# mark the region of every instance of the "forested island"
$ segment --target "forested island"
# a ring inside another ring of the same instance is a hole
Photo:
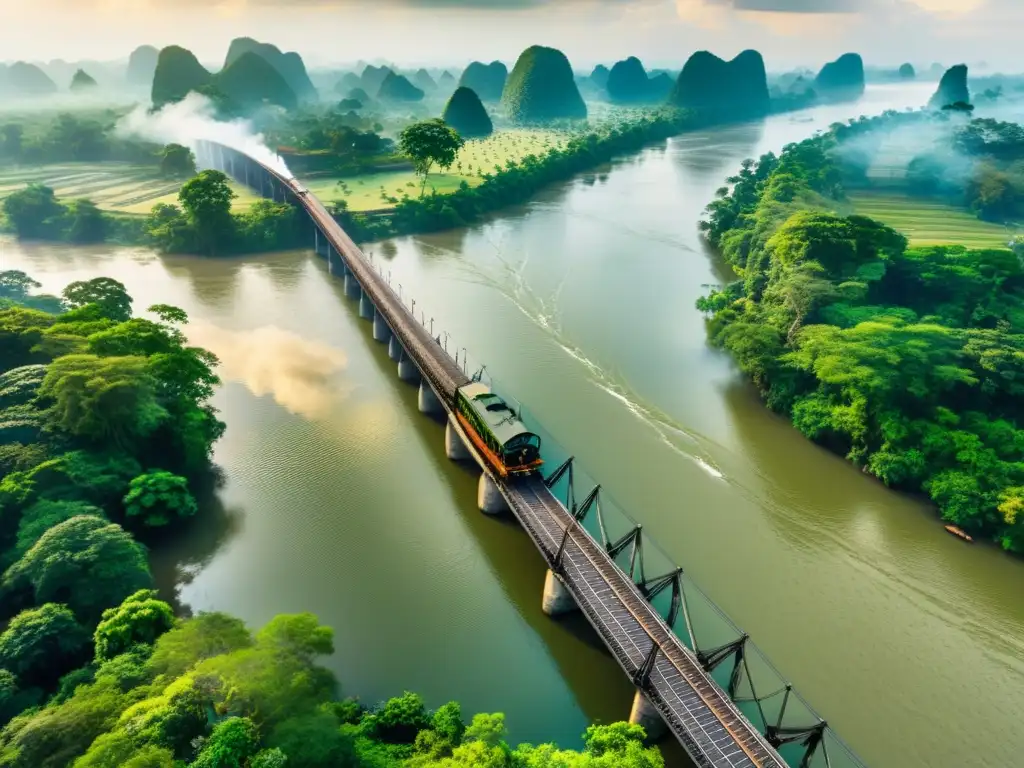
[[[365,767],[454,768],[458,766],[661,768],[661,753],[644,745],[644,729],[624,723],[590,727],[583,752],[507,743],[503,714],[479,714],[467,723],[456,701],[429,711],[421,698],[409,692],[369,708],[341,695],[338,681],[317,660],[334,652],[331,630],[310,614],[278,615],[255,634],[236,618],[217,612],[182,618],[154,590],[146,551],[204,511],[196,501],[195,488],[213,481],[210,449],[226,428],[208,402],[215,386],[217,358],[207,350],[189,345],[182,330],[189,318],[177,307],[157,304],[138,317],[122,284],[104,276],[68,285],[59,297],[35,293],[40,284],[21,271],[0,272],[0,547],[0,611],[6,627],[0,636],[0,765],[16,768],[200,766],[204,768]]]
[[[863,193],[877,183],[869,172],[899,130],[936,135],[934,149],[906,159],[900,195],[909,209],[915,199],[945,196],[986,219],[1000,222],[1024,215],[1024,180],[1019,176],[1024,153],[1024,134],[1019,125],[959,117],[957,112],[925,110],[851,121],[775,154],[748,161],[710,206],[705,232],[740,278],[697,302],[708,315],[711,341],[731,352],[772,409],[788,415],[803,434],[847,458],[892,488],[929,495],[944,519],[971,534],[992,539],[1009,551],[1024,552],[1024,431],[1020,427],[1024,413],[1024,249],[1020,245],[978,248],[955,245],[912,246],[905,235],[855,211]]]

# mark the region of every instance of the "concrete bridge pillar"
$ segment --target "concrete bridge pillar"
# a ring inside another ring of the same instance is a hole
[[[579,609],[569,591],[560,578],[552,570],[548,569],[545,578],[542,600],[542,611],[549,616],[555,616]]]
[[[509,511],[509,507],[507,501],[501,492],[498,486],[488,473],[482,471],[478,484],[478,508],[483,512],[491,515],[500,514]]]
[[[345,294],[348,298],[356,299],[360,297],[361,293],[361,289],[359,284],[353,274],[346,272],[344,284]]]
[[[388,352],[390,359],[397,361],[401,359],[403,352],[401,345],[396,335],[392,334],[389,344]]]
[[[440,414],[444,413],[444,407],[434,391],[431,385],[425,381],[421,379],[418,396],[418,405],[420,412],[430,415]]]
[[[375,313],[375,309],[372,301],[367,293],[363,292],[360,299],[359,314],[360,318],[367,319],[372,319]]]
[[[391,332],[384,318],[379,311],[375,310],[373,322],[373,337],[375,341],[387,343],[391,337]]]
[[[411,357],[403,354],[398,363],[398,375],[401,380],[413,383],[420,382],[420,373]]]
[[[636,689],[628,723],[637,724],[643,727],[647,735],[648,741],[656,741],[666,734],[667,726],[659,712],[642,691]]]
[[[445,448],[447,457],[454,461],[467,461],[472,460],[472,455],[455,427],[455,416],[449,415],[445,433]]]

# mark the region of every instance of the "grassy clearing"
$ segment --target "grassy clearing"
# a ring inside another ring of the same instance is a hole
[[[519,160],[530,154],[540,155],[555,147],[563,148],[571,134],[552,131],[519,129],[498,132],[486,139],[468,141],[447,173],[430,173],[426,190],[434,189],[442,195],[455,191],[464,180],[471,185],[482,183],[481,173],[494,173],[496,166]],[[404,193],[414,197],[419,195],[420,180],[410,169],[347,177],[324,177],[303,179],[303,183],[323,201],[346,200],[351,210],[371,210],[392,207],[384,198],[389,197],[401,198]],[[344,188],[338,185],[339,181],[344,182]]]
[[[960,244],[972,248],[1005,247],[1013,235],[1019,233],[1010,228],[982,221],[965,210],[936,201],[912,198],[887,192],[857,191],[849,194],[855,212],[875,219],[905,234],[913,245]]]
[[[175,203],[182,182],[161,177],[153,166],[140,166],[123,163],[70,163],[57,165],[0,167],[0,199],[32,183],[41,183],[52,188],[60,199],[88,198],[101,208],[115,213],[145,215],[158,203]],[[233,207],[242,210],[247,209],[256,197],[247,188],[232,184],[238,196]]]

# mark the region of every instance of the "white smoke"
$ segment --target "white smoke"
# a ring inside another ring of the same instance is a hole
[[[223,121],[215,119],[215,107],[211,100],[200,94],[191,92],[180,102],[166,105],[160,109],[152,112],[141,105],[120,120],[116,127],[117,134],[125,138],[137,138],[158,143],[176,143],[195,149],[197,142],[205,140],[219,143],[244,153],[289,179],[294,178],[283,159],[267,147],[261,134],[255,131],[251,123],[243,119]]]

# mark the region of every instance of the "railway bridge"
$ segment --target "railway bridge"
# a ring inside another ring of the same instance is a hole
[[[479,507],[488,514],[510,512],[525,529],[547,566],[541,606],[549,616],[576,609],[582,611],[636,689],[629,721],[643,725],[652,739],[670,730],[698,768],[795,768],[838,765],[830,758],[827,723],[816,716],[812,723],[787,723],[787,706],[794,695],[789,685],[766,696],[738,697],[738,683],[746,668],[744,661],[747,635],[719,647],[698,649],[690,623],[679,569],[649,577],[644,573],[641,527],[611,541],[599,516],[600,536],[593,536],[581,525],[588,515],[600,514],[598,485],[578,503],[573,486],[572,457],[548,475],[503,480],[491,471],[453,416],[454,392],[472,379],[415,315],[320,201],[286,173],[233,148],[206,140],[194,142],[198,166],[220,170],[269,198],[298,206],[310,216],[315,252],[327,259],[330,272],[344,281],[346,296],[359,302],[359,315],[373,323],[373,339],[387,344],[401,379],[419,385],[419,410],[446,418],[445,451],[452,460],[473,461],[481,468],[478,492]],[[733,668],[725,686],[716,682],[712,673],[730,660]],[[671,628],[683,615],[691,641],[689,648]],[[761,727],[744,715],[738,704],[756,702]],[[671,593],[668,611],[656,610],[653,598]],[[552,490],[569,479],[564,501]],[[773,696],[777,704],[768,713],[762,703]],[[621,568],[615,560],[624,558],[629,566]]]

